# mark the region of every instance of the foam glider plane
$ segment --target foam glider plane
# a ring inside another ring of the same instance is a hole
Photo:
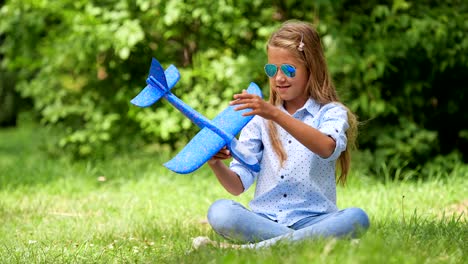
[[[250,109],[235,111],[233,106],[229,106],[219,114],[212,120],[210,120],[199,113],[186,104],[170,91],[180,79],[180,73],[174,65],[170,65],[165,71],[159,62],[153,57],[151,64],[149,75],[146,81],[147,85],[136,97],[131,100],[131,103],[140,107],[147,107],[152,105],[163,97],[194,123],[201,128],[200,132],[172,159],[163,165],[169,169],[177,173],[186,174],[194,171],[200,167],[226,145],[234,158],[245,165],[252,170],[258,172],[260,169],[257,159],[250,154],[242,145],[238,143],[236,136],[240,131],[254,116],[242,116],[243,113],[250,111]],[[247,92],[262,97],[261,89],[253,82],[248,87]]]

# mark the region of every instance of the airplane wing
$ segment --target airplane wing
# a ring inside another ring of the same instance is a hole
[[[205,127],[172,159],[164,164],[169,169],[177,173],[185,174],[193,172],[200,167],[219,151],[222,147],[226,146],[226,141],[218,135],[216,133]],[[228,133],[236,136],[240,131],[254,116],[242,116],[243,113],[250,111],[250,109],[246,109],[238,111],[234,110],[235,106],[229,106],[212,120],[213,124],[221,128]],[[261,89],[254,83],[251,83],[246,91],[252,94],[256,94],[262,97]]]

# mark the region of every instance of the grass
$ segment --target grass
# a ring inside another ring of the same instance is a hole
[[[202,235],[218,240],[223,240],[211,231],[205,220],[207,208],[215,199],[230,198],[246,204],[253,195],[253,189],[238,197],[230,196],[217,182],[215,178],[205,166],[190,175],[176,175],[160,165],[169,159],[169,154],[141,153],[120,153],[109,160],[72,162],[62,157],[52,159],[39,150],[48,137],[45,130],[29,126],[23,126],[16,129],[0,129],[0,252],[0,263],[467,263],[468,228],[467,221],[468,192],[467,187],[468,165],[460,164],[452,173],[442,172],[424,181],[399,181],[379,180],[377,176],[360,175],[359,171],[354,171],[348,186],[338,190],[339,207],[358,206],[367,211],[371,220],[371,228],[357,243],[347,240],[326,239],[290,244],[279,244],[267,249],[257,250],[226,250],[211,248],[195,251],[191,247],[191,238]]]

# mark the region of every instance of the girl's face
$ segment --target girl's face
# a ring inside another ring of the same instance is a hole
[[[284,107],[288,112],[293,113],[298,109],[302,107],[308,99],[307,92],[308,73],[304,65],[298,60],[286,49],[270,46],[267,51],[268,59],[268,63],[276,65],[278,68],[276,75],[272,77],[269,77],[269,83],[272,91],[276,92],[279,97],[284,101]],[[296,73],[294,77],[287,77],[280,68],[281,64],[290,64],[296,68]]]

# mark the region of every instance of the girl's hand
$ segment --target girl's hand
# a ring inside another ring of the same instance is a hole
[[[213,165],[218,162],[218,161],[227,159],[232,158],[232,156],[229,150],[226,146],[225,146],[209,160],[208,161],[209,164]]]
[[[258,95],[250,94],[243,90],[242,94],[236,94],[233,96],[235,100],[231,101],[229,105],[240,105],[234,109],[237,111],[249,108],[251,109],[251,111],[243,114],[243,116],[259,115],[266,119],[273,119],[275,115],[279,109],[271,104],[265,101]]]

